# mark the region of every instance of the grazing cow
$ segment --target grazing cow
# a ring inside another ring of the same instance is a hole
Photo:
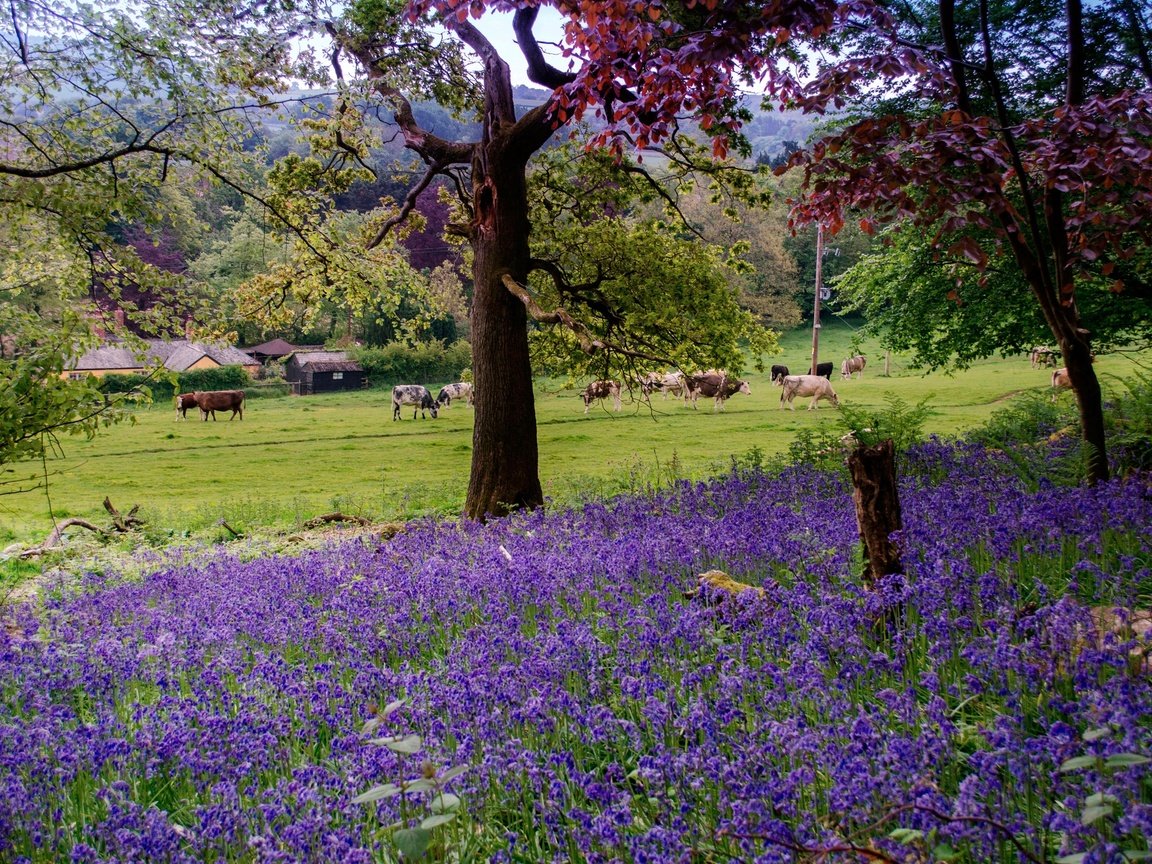
[[[420,413],[422,419],[426,419],[425,410],[430,411],[432,418],[436,419],[438,415],[438,402],[432,398],[431,394],[427,388],[421,385],[397,385],[392,388],[393,421],[400,420],[401,405],[414,405],[413,419],[417,419],[415,414]]]
[[[605,399],[611,396],[614,403],[614,410],[618,413],[621,409],[621,388],[618,382],[610,380],[599,380],[589,383],[580,395],[585,405],[585,414],[587,414],[593,401]]]
[[[724,410],[724,402],[736,393],[742,393],[750,395],[750,387],[746,381],[730,377],[723,373],[715,372],[708,372],[685,377],[685,381],[687,392],[686,398],[691,401],[693,409],[697,409],[697,398],[702,395],[706,397],[714,398],[714,412]]]
[[[1032,368],[1037,368],[1043,366],[1050,366],[1055,367],[1059,355],[1059,351],[1046,346],[1035,346],[1030,353],[1030,361]]]
[[[844,360],[841,365],[841,371],[842,379],[846,380],[851,378],[853,373],[857,373],[857,377],[861,378],[867,361],[865,355],[856,355]]]
[[[834,364],[830,361],[828,362],[818,363],[815,372],[810,369],[808,375],[817,375],[829,380],[834,368]],[[790,376],[793,377],[804,377],[802,376]]]
[[[1066,367],[1061,367],[1054,370],[1051,377],[1051,386],[1053,390],[1052,401],[1056,401],[1057,396],[1059,389],[1071,389],[1072,384]]]
[[[838,398],[832,388],[829,380],[823,376],[815,375],[801,375],[799,376],[788,376],[783,380],[781,399],[781,409],[787,403],[791,410],[795,410],[793,400],[797,397],[803,397],[812,396],[813,398],[808,410],[816,409],[819,399],[828,399],[833,405],[838,406]]]
[[[443,407],[450,405],[453,398],[459,399],[464,398],[469,406],[473,405],[473,384],[465,382],[459,382],[447,385],[439,391],[436,400],[439,405]]]
[[[179,394],[175,397],[176,419],[178,421],[182,419],[186,420],[186,414],[188,409],[197,407],[197,404],[194,393]]]
[[[246,393],[242,390],[226,390],[224,391],[197,391],[192,394],[195,402],[199,407],[203,421],[207,421],[210,412],[214,421],[216,421],[215,411],[232,410],[230,421],[238,415],[243,420],[243,405]]]
[[[666,400],[669,395],[680,396],[684,394],[684,376],[680,371],[667,373],[649,372],[640,380],[640,387],[644,396],[649,397],[654,390],[661,390]]]
[[[773,365],[771,368],[771,380],[772,384],[781,386],[784,378],[789,375],[789,370],[787,366],[781,365]]]

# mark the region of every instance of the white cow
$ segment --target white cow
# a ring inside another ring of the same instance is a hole
[[[670,394],[678,397],[684,394],[684,374],[677,371],[668,373],[649,372],[641,380],[640,384],[642,393],[649,398],[653,391],[658,390],[662,391],[666,400]]]
[[[803,397],[812,396],[813,398],[808,410],[816,409],[819,399],[828,399],[833,405],[838,406],[838,398],[833,390],[829,380],[820,375],[799,375],[797,376],[787,376],[783,379],[781,398],[781,409],[787,403],[791,410],[795,410],[793,400],[797,397]]]

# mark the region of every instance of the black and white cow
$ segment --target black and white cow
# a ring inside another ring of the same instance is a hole
[[[815,371],[810,369],[808,374],[820,376],[830,380],[835,365],[831,362],[817,363]]]
[[[459,399],[463,398],[469,406],[473,405],[473,384],[466,382],[458,382],[447,385],[440,390],[435,401],[441,406],[450,406],[452,399]]]
[[[771,382],[775,385],[781,386],[784,378],[790,374],[788,366],[780,365],[773,365],[771,368]]]
[[[687,393],[685,398],[691,401],[692,406],[695,410],[698,396],[714,398],[714,411],[724,411],[724,402],[736,393],[742,393],[750,395],[750,387],[746,381],[740,380],[719,372],[710,372],[687,376],[685,380]]]
[[[415,419],[418,410],[422,418],[425,418],[425,410],[430,411],[432,418],[438,418],[438,404],[426,387],[419,385],[395,385],[392,390],[393,420],[400,420],[401,405],[414,405],[413,419]]]
[[[614,410],[618,413],[621,409],[621,388],[618,382],[610,380],[598,380],[590,383],[580,395],[585,405],[585,414],[587,414],[593,401],[605,399],[611,397],[614,403]]]

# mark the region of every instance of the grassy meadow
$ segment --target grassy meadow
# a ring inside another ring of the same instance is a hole
[[[134,423],[114,426],[90,441],[62,438],[62,453],[45,464],[23,462],[12,476],[48,474],[48,489],[0,497],[0,543],[46,536],[55,517],[77,516],[102,520],[105,495],[122,511],[136,504],[154,531],[180,533],[208,528],[223,519],[239,531],[265,525],[291,525],[333,509],[378,518],[402,518],[428,514],[451,515],[460,508],[468,480],[473,409],[458,403],[442,411],[438,420],[412,420],[410,407],[399,422],[392,422],[389,392],[374,390],[359,393],[249,400],[243,421],[200,422],[196,416],[178,423],[168,402],[137,410]],[[769,457],[785,450],[799,431],[836,422],[836,413],[826,405],[811,413],[802,399],[795,412],[780,411],[779,394],[766,373],[749,373],[752,396],[736,395],[718,415],[705,400],[695,413],[678,400],[655,397],[651,406],[627,400],[619,416],[606,405],[594,406],[586,417],[577,391],[541,382],[537,397],[542,482],[547,496],[560,500],[648,488],[680,477],[700,478],[720,472],[733,460],[754,451]],[[870,363],[863,380],[832,381],[841,398],[857,405],[882,405],[891,393],[913,404],[928,396],[934,412],[925,429],[949,437],[981,423],[1003,402],[1019,392],[1047,388],[1050,371],[1032,369],[1025,357],[989,360],[954,376],[911,371],[902,357],[892,357],[890,378],[883,375],[884,356],[876,346],[864,344]],[[783,362],[794,371],[806,367],[811,347],[811,330],[797,330],[782,337],[783,353],[767,362]],[[822,329],[820,357],[838,363],[849,351],[853,330],[834,322]],[[1098,368],[1104,380],[1131,373],[1133,360],[1117,356],[1101,358]]]

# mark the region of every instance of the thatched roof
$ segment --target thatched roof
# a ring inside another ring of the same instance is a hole
[[[362,372],[363,368],[355,361],[350,359],[345,351],[297,351],[289,358],[288,363],[298,366],[302,370],[310,372]]]

